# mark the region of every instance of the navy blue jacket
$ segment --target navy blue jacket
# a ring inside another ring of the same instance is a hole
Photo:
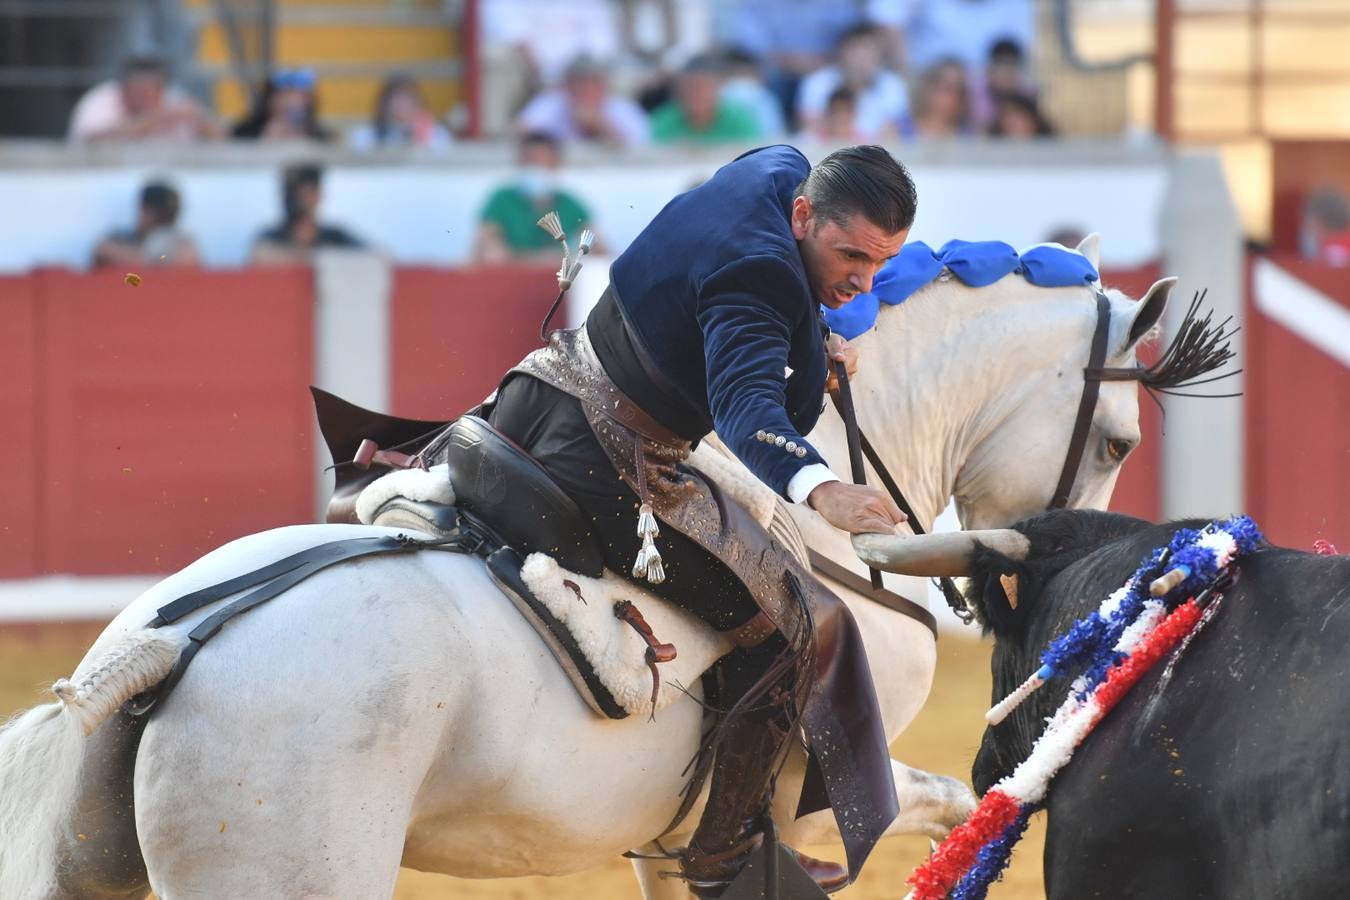
[[[759,479],[784,496],[790,479],[805,465],[825,462],[801,435],[813,428],[823,408],[827,369],[818,302],[812,295],[789,220],[795,189],[809,173],[810,163],[797,149],[781,144],[749,152],[718,170],[710,180],[670,201],[611,267],[610,278],[628,327],[654,365]],[[755,436],[760,431],[781,437],[806,451],[804,457]]]

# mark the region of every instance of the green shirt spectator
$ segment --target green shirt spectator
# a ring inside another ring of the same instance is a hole
[[[561,254],[559,243],[536,224],[549,210],[556,210],[566,232],[575,240],[582,227],[593,227],[591,213],[575,195],[558,188],[556,180],[561,164],[561,154],[556,138],[544,133],[528,133],[521,138],[518,156],[520,167],[516,176],[491,194],[480,216],[480,224],[474,251],[474,260],[479,263],[530,262],[557,262]],[[592,252],[604,252],[598,240]]]
[[[728,101],[719,101],[712,117],[703,128],[699,128],[688,118],[678,102],[671,101],[653,111],[651,115],[651,129],[654,141],[662,143],[673,143],[686,142],[710,144],[751,141],[761,137],[755,113],[746,107]]]
[[[707,144],[753,141],[761,136],[757,118],[752,108],[721,98],[722,68],[711,57],[696,57],[679,73],[672,101],[656,109],[650,119],[652,137],[656,142],[669,143],[681,142]]]
[[[589,210],[572,194],[561,190],[534,196],[518,183],[501,187],[491,195],[480,217],[481,224],[495,226],[511,256],[529,255],[541,251],[560,256],[559,244],[536,224],[539,218],[550,210],[556,210],[568,235],[578,234],[581,227],[592,221]]]

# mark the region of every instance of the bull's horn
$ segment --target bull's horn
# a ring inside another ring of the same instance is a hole
[[[869,566],[894,573],[924,577],[956,577],[969,575],[973,552],[977,543],[1017,560],[1025,559],[1030,548],[1030,542],[1023,534],[1011,529],[987,529],[911,536],[876,534],[855,535],[852,539],[855,552]]]

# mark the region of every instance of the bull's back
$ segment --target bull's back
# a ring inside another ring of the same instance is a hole
[[[1160,688],[1165,661],[1151,672],[1082,746],[1053,788],[1045,870],[1050,897],[1256,898],[1340,896],[1350,861],[1350,590],[1350,558],[1326,558],[1272,548],[1244,561],[1240,581],[1176,665],[1170,683]]]

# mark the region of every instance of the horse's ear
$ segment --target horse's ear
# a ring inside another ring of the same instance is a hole
[[[1123,352],[1134,346],[1157,327],[1164,313],[1172,291],[1178,280],[1175,276],[1159,280],[1153,284],[1146,293],[1125,315],[1130,323],[1120,351]]]
[[[1086,258],[1087,258],[1094,268],[1100,270],[1099,254],[1100,244],[1100,237],[1099,233],[1094,232],[1087,235],[1078,245],[1076,250]]]

